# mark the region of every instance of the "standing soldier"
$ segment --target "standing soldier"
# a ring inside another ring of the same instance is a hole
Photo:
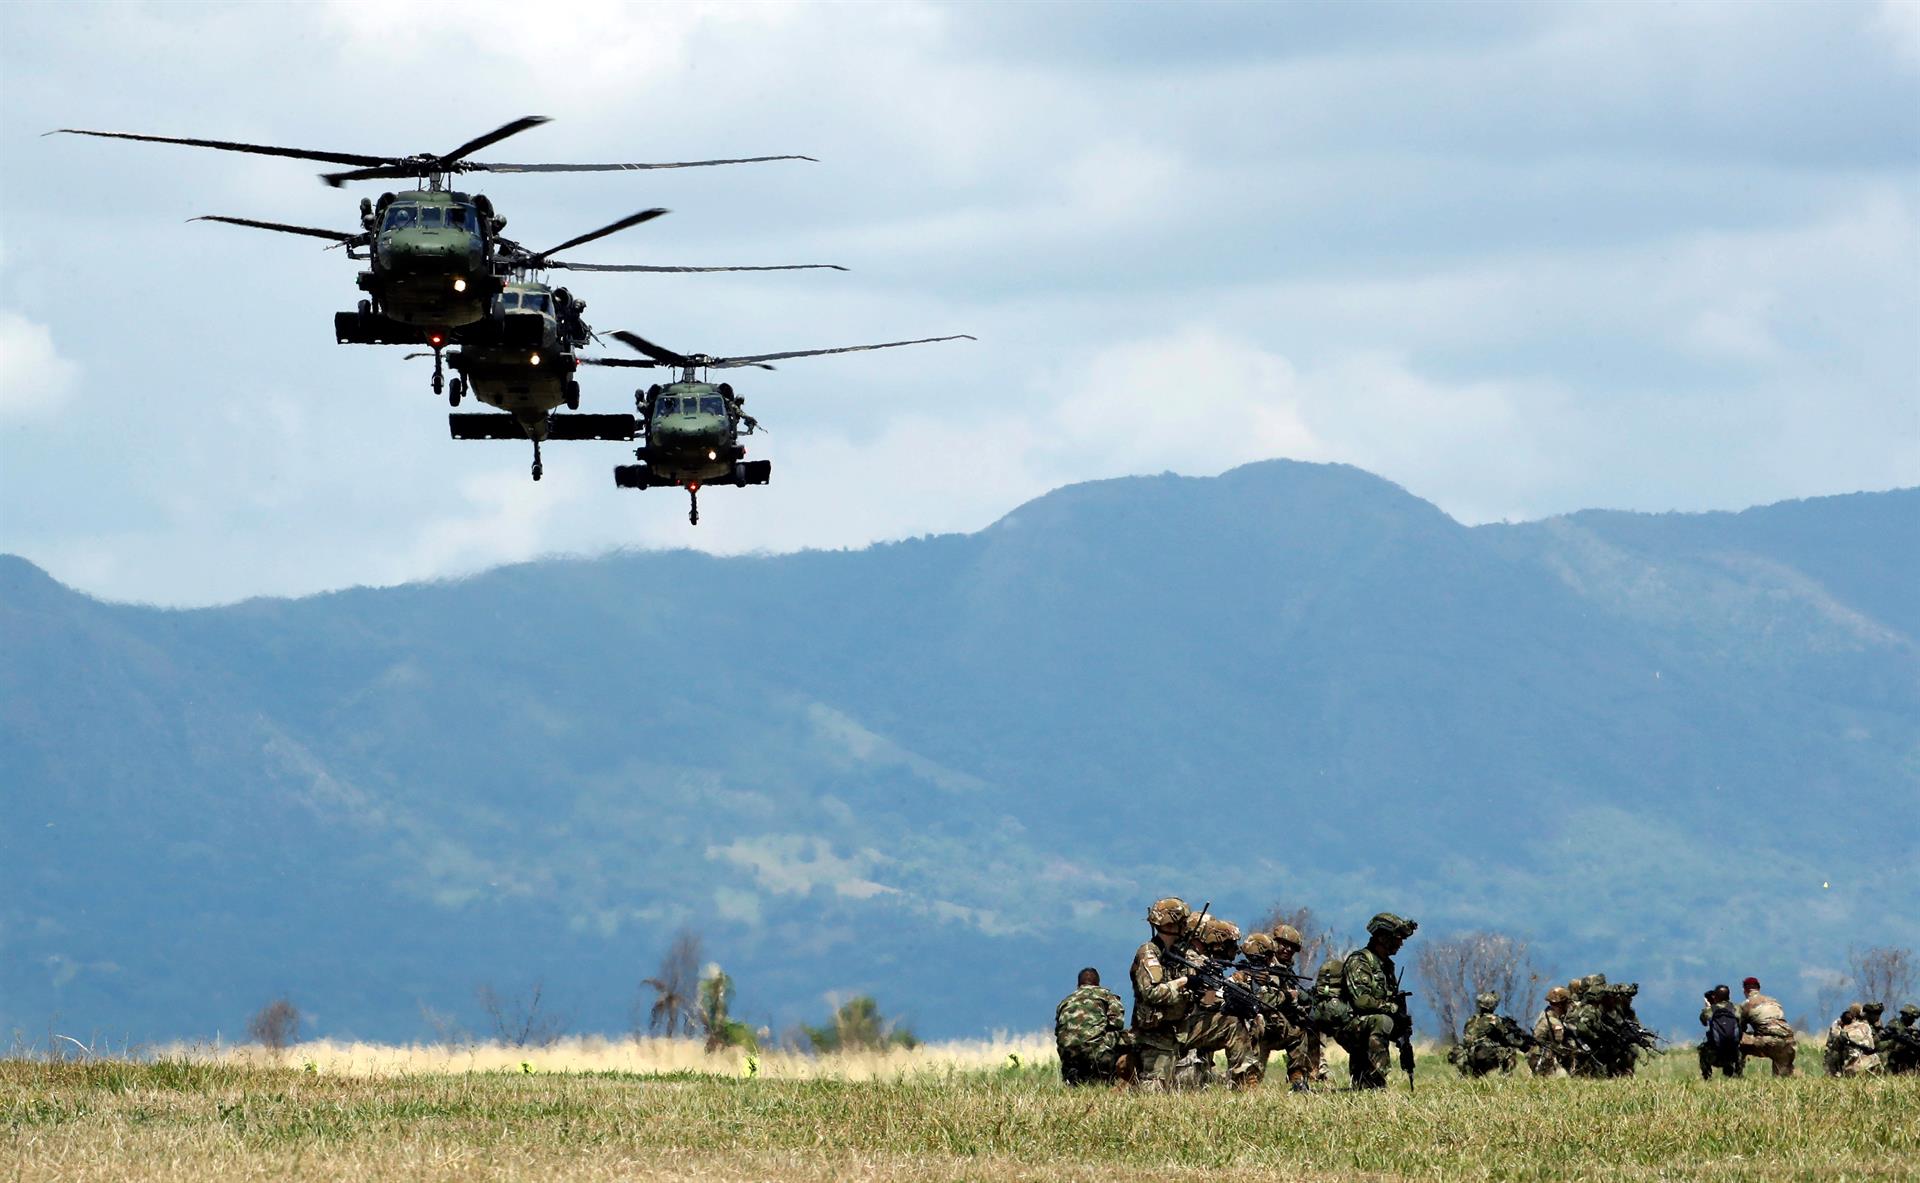
[[[1550,1078],[1568,1076],[1572,1071],[1574,1053],[1566,1016],[1570,1005],[1570,995],[1567,988],[1556,986],[1547,990],[1545,1007],[1532,1032],[1537,1043],[1527,1059],[1533,1076]]]
[[[1134,996],[1132,1042],[1140,1085],[1162,1090],[1172,1085],[1173,1066],[1179,1054],[1179,1030],[1191,1003],[1185,975],[1175,976],[1162,961],[1162,954],[1181,940],[1191,909],[1177,896],[1159,900],[1148,909],[1146,917],[1155,934],[1136,951],[1130,973]]]
[[[1899,1012],[1899,1018],[1886,1028],[1889,1049],[1885,1057],[1887,1069],[1890,1073],[1898,1075],[1920,1073],[1920,1006],[1905,1004]]]
[[[1794,1030],[1784,1017],[1784,1010],[1779,1002],[1762,993],[1759,980],[1750,976],[1743,980],[1744,1002],[1738,1007],[1744,1034],[1741,1042],[1743,1054],[1767,1058],[1772,1066],[1772,1076],[1781,1077],[1793,1075],[1797,1053],[1797,1042]]]
[[[1375,915],[1368,924],[1369,944],[1348,954],[1344,961],[1344,1000],[1353,1013],[1337,1038],[1348,1054],[1353,1089],[1385,1088],[1391,1068],[1390,1050],[1410,1021],[1393,958],[1417,928],[1417,923],[1388,912]]]
[[[1077,988],[1057,1005],[1056,1012],[1056,1042],[1063,1082],[1070,1086],[1114,1083],[1126,1022],[1124,1007],[1117,995],[1101,986],[1097,969],[1089,967],[1079,971]]]

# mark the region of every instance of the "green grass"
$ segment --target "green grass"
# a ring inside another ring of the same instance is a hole
[[[1920,1178],[1920,1079],[1747,1078],[1704,1085],[1692,1072],[1691,1053],[1674,1053],[1631,1081],[1534,1081],[1526,1075],[1467,1082],[1432,1056],[1414,1094],[1400,1081],[1386,1093],[1147,1095],[1060,1087],[1047,1064],[1000,1071],[933,1072],[880,1081],[746,1079],[737,1075],[507,1072],[362,1077],[179,1061],[67,1064],[0,1060],[0,1179],[460,1178],[1121,1178],[1746,1179]]]

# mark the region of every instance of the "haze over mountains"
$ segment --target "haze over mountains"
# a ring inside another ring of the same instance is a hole
[[[23,559],[0,559],[0,1029],[141,1040],[232,1033],[274,993],[291,993],[323,1035],[421,1038],[426,1007],[479,1026],[474,987],[519,990],[539,979],[579,1029],[618,1030],[676,926],[691,923],[739,982],[742,1016],[777,1027],[825,1014],[824,995],[870,992],[930,1037],[1045,1026],[1081,964],[1121,979],[1149,899],[1172,891],[1245,921],[1277,902],[1310,904],[1349,932],[1382,907],[1419,918],[1422,938],[1483,926],[1530,937],[1552,974],[1599,970],[1643,982],[1643,1014],[1682,1029],[1704,986],[1756,972],[1798,1012],[1854,944],[1919,944],[1920,489],[1822,498],[1722,515],[1588,514],[1468,529],[1390,483],[1349,467],[1272,461],[1209,478],[1135,477],[1057,489],[982,531],[842,552],[722,559],[682,551],[531,563],[452,582],[180,611],[101,603],[62,587]]]

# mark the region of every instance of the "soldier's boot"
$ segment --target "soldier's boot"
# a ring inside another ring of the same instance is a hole
[[[1210,1064],[1196,1052],[1188,1052],[1175,1063],[1173,1070],[1172,1086],[1176,1089],[1184,1091],[1195,1091],[1205,1088],[1210,1079]]]
[[[1264,1079],[1264,1071],[1258,1064],[1232,1074],[1230,1083],[1233,1091],[1239,1092],[1254,1091],[1259,1089]]]

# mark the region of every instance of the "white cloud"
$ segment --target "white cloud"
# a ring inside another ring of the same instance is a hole
[[[49,328],[9,310],[0,309],[0,418],[29,418],[43,416],[63,406],[72,392],[79,370],[76,364],[62,356],[56,348]]]

